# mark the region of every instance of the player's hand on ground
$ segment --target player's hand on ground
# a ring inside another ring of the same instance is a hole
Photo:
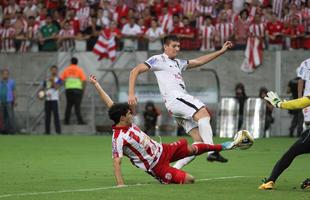
[[[129,95],[128,98],[128,104],[133,106],[137,105],[137,99],[135,95]]]
[[[232,48],[233,45],[231,41],[226,41],[223,46],[222,49],[223,51],[227,51],[228,49]]]
[[[91,74],[89,77],[89,79],[90,83],[95,84],[97,83],[96,76]]]
[[[280,108],[281,103],[283,102],[277,94],[271,91],[268,92],[266,97],[264,97],[264,99],[271,103],[274,107]]]

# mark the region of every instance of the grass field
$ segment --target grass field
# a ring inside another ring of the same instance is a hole
[[[224,164],[207,162],[204,154],[183,169],[196,177],[197,181],[194,185],[162,185],[144,172],[132,166],[127,158],[123,159],[122,169],[126,184],[130,186],[123,188],[114,188],[115,182],[112,169],[111,148],[111,138],[107,136],[0,136],[0,200],[5,199],[45,200],[43,199],[68,200],[76,199],[81,200],[121,200],[125,199],[140,200],[162,200],[166,199],[173,200],[193,200],[197,199],[210,200],[242,199],[261,200],[271,199],[275,200],[300,199],[310,200],[310,191],[304,191],[300,190],[300,183],[309,176],[310,155],[304,155],[297,158],[289,169],[281,176],[276,185],[277,189],[273,191],[261,191],[257,189],[261,179],[269,174],[274,164],[282,154],[296,139],[286,138],[256,139],[254,146],[248,150],[236,150],[222,153],[225,157],[229,158],[229,162]],[[177,138],[167,137],[162,141],[167,142],[176,140]],[[216,143],[224,140],[216,138]]]

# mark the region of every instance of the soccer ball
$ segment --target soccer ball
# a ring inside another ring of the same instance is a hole
[[[241,130],[237,132],[234,137],[234,141],[236,142],[236,146],[241,149],[244,150],[250,148],[253,144],[254,143],[254,139],[250,133],[246,130]]]
[[[38,97],[39,99],[43,99],[45,96],[45,92],[42,90],[38,92]]]

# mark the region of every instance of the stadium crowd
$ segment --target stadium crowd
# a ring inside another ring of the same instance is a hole
[[[248,37],[255,37],[260,39],[265,49],[275,50],[280,49],[310,49],[310,1],[306,0],[180,0],[156,0],[150,1],[142,0],[8,0],[0,0],[0,17],[1,25],[0,29],[1,51],[6,53],[11,52],[66,51],[71,49],[91,51],[101,33],[105,33],[106,38],[115,36],[117,50],[132,48],[139,50],[160,50],[163,36],[169,34],[178,35],[181,39],[181,47],[185,50],[212,50],[220,48],[226,40],[231,40],[235,44],[234,49],[245,49]]]

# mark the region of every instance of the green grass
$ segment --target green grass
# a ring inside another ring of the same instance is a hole
[[[204,154],[183,169],[195,176],[198,181],[192,185],[162,185],[144,172],[132,166],[127,158],[123,159],[122,169],[126,184],[135,186],[123,188],[107,188],[115,185],[112,167],[111,148],[111,137],[105,136],[0,136],[0,199],[15,199],[36,200],[53,199],[58,200],[62,199],[69,200],[73,199],[88,200],[98,199],[111,200],[125,199],[142,200],[162,199],[177,200],[181,199],[188,200],[203,199],[208,200],[217,199],[221,200],[232,199],[271,199],[275,200],[280,199],[310,199],[310,191],[303,191],[299,189],[300,183],[309,176],[309,161],[310,155],[300,155],[278,180],[276,185],[277,189],[273,191],[261,191],[257,189],[261,179],[269,174],[274,164],[286,150],[296,139],[286,138],[256,139],[254,146],[248,150],[238,150],[223,152],[224,157],[229,158],[229,162],[224,164],[206,162]],[[47,193],[32,195],[4,197],[2,195],[11,194],[33,193],[81,189],[88,189],[91,188],[102,188],[95,191],[75,191],[59,193]],[[166,142],[177,140],[177,138],[167,137],[162,140]],[[240,178],[222,179],[215,179],[221,177],[231,177],[234,176],[245,176]],[[216,142],[224,141],[223,139],[215,138]],[[199,179],[212,179],[207,181],[199,181]],[[137,187],[137,183],[144,184]]]

